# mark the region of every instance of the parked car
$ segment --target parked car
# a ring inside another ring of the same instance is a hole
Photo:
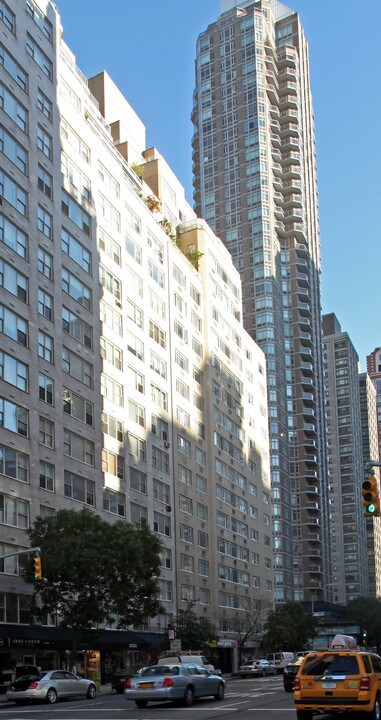
[[[21,705],[27,701],[44,701],[51,704],[59,700],[71,697],[85,697],[92,700],[96,694],[96,686],[93,681],[82,678],[66,670],[51,670],[22,676],[13,681],[6,694],[7,699]]]
[[[314,715],[335,713],[339,710],[354,717],[378,720],[381,716],[381,659],[376,653],[365,651],[357,651],[357,645],[351,637],[348,644],[345,639],[349,636],[335,636],[329,650],[316,652],[304,657],[297,675],[294,681],[294,699],[298,720],[312,720]],[[335,641],[339,637],[341,642]]]
[[[136,675],[139,675],[142,671],[144,667],[135,667],[125,668],[114,673],[111,678],[111,686],[112,690],[116,690],[117,693],[122,694],[124,690],[126,680]]]
[[[180,663],[172,664],[168,663],[146,667],[139,676],[128,679],[125,686],[124,696],[127,701],[134,701],[138,708],[145,708],[149,702],[180,700],[187,706],[191,706],[194,699],[212,695],[216,701],[224,699],[225,682],[222,677],[208,672],[203,666],[192,663]]]
[[[300,656],[296,661],[288,664],[283,668],[283,682],[285,691],[291,692],[294,687],[294,680],[301,665],[303,660],[304,656]]]
[[[276,667],[265,659],[258,659],[251,662],[241,666],[239,669],[239,673],[242,677],[255,676],[276,675]]]
[[[180,663],[188,662],[203,666],[208,672],[215,673],[219,675],[221,674],[221,670],[217,669],[209,662],[205,656],[196,654],[188,653],[190,654],[164,656],[158,659],[157,664]]]

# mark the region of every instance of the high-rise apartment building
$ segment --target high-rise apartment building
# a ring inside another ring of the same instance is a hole
[[[146,149],[144,126],[106,72],[87,80],[63,40],[58,10],[50,0],[21,0],[10,5],[0,0],[0,159],[0,280],[2,288],[0,306],[0,555],[29,547],[25,532],[37,516],[49,516],[62,507],[75,510],[87,506],[107,520],[146,521],[163,542],[160,589],[165,615],[146,620],[151,630],[164,631],[178,610],[192,606],[216,625],[221,646],[234,647],[238,621],[243,627],[253,599],[273,600],[271,501],[265,356],[243,327],[241,280],[227,249],[185,201],[183,188],[156,149]],[[27,556],[17,555],[0,561],[0,620],[4,642],[0,648],[0,664],[30,661],[45,667],[56,664],[65,645],[54,618],[49,618],[50,628],[30,627],[28,588],[21,575]],[[113,650],[118,636],[110,631],[102,646]],[[130,639],[133,648],[146,647],[141,634]],[[126,648],[126,637],[117,640]]]
[[[367,371],[375,387],[376,391],[377,424],[378,432],[378,445],[377,458],[370,458],[375,459],[379,458],[379,454],[381,445],[381,347],[373,349],[375,350],[366,357],[367,365]]]
[[[314,128],[309,76],[308,48],[299,16],[277,0],[222,0],[220,17],[199,36],[197,43],[196,82],[192,119],[194,124],[193,148],[195,209],[224,241],[242,278],[244,325],[265,353],[267,359],[274,537],[275,601],[323,599],[330,583],[328,475],[327,471],[321,337],[320,282],[320,258]]]
[[[342,332],[340,324],[335,315],[331,313],[323,316],[323,342],[324,382],[327,410],[327,430],[328,460],[330,475],[331,546],[332,554],[332,593],[333,601],[344,605],[359,596],[368,596],[367,534],[365,518],[363,514],[361,483],[364,477],[361,406],[358,367],[359,357],[347,332]]]
[[[363,459],[363,468],[364,472],[362,477],[366,479],[368,472],[367,464],[372,460],[378,462],[379,460],[378,447],[378,436],[376,402],[376,389],[368,373],[360,373],[359,377],[361,420]],[[376,518],[366,517],[366,523],[368,566],[368,574],[369,596],[378,598],[381,597],[381,522],[380,518]],[[375,467],[374,471],[379,483],[380,473],[379,468]]]

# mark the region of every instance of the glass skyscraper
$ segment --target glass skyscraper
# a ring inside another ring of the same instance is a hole
[[[193,140],[194,196],[196,214],[205,218],[229,249],[243,282],[243,309],[245,326],[267,357],[269,416],[273,491],[275,601],[331,599],[331,571],[329,555],[329,504],[323,380],[320,286],[320,256],[314,122],[310,88],[308,48],[298,14],[275,0],[244,1],[222,0],[220,16],[199,37],[197,42],[196,81],[192,119],[194,126]]]

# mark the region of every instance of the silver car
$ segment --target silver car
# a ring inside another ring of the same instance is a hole
[[[276,667],[270,663],[265,659],[258,659],[256,660],[241,666],[239,669],[239,673],[241,677],[254,676],[276,675]]]
[[[71,672],[64,670],[52,670],[45,672],[43,671],[38,674],[32,674],[21,676],[13,682],[7,691],[6,695],[7,699],[16,703],[20,704],[31,701],[43,701],[51,704],[61,699],[84,697],[92,700],[96,694],[96,686],[93,681],[81,678]]]
[[[222,677],[207,671],[204,667],[191,663],[168,663],[146,667],[138,677],[132,677],[126,681],[124,693],[126,701],[134,701],[138,708],[145,708],[149,702],[180,700],[187,706],[191,706],[194,699],[212,695],[215,700],[224,700],[225,682]]]

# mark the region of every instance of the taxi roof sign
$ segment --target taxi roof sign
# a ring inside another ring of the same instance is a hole
[[[336,634],[329,644],[329,648],[332,650],[357,650],[357,644],[355,640],[352,636],[340,634]]]

